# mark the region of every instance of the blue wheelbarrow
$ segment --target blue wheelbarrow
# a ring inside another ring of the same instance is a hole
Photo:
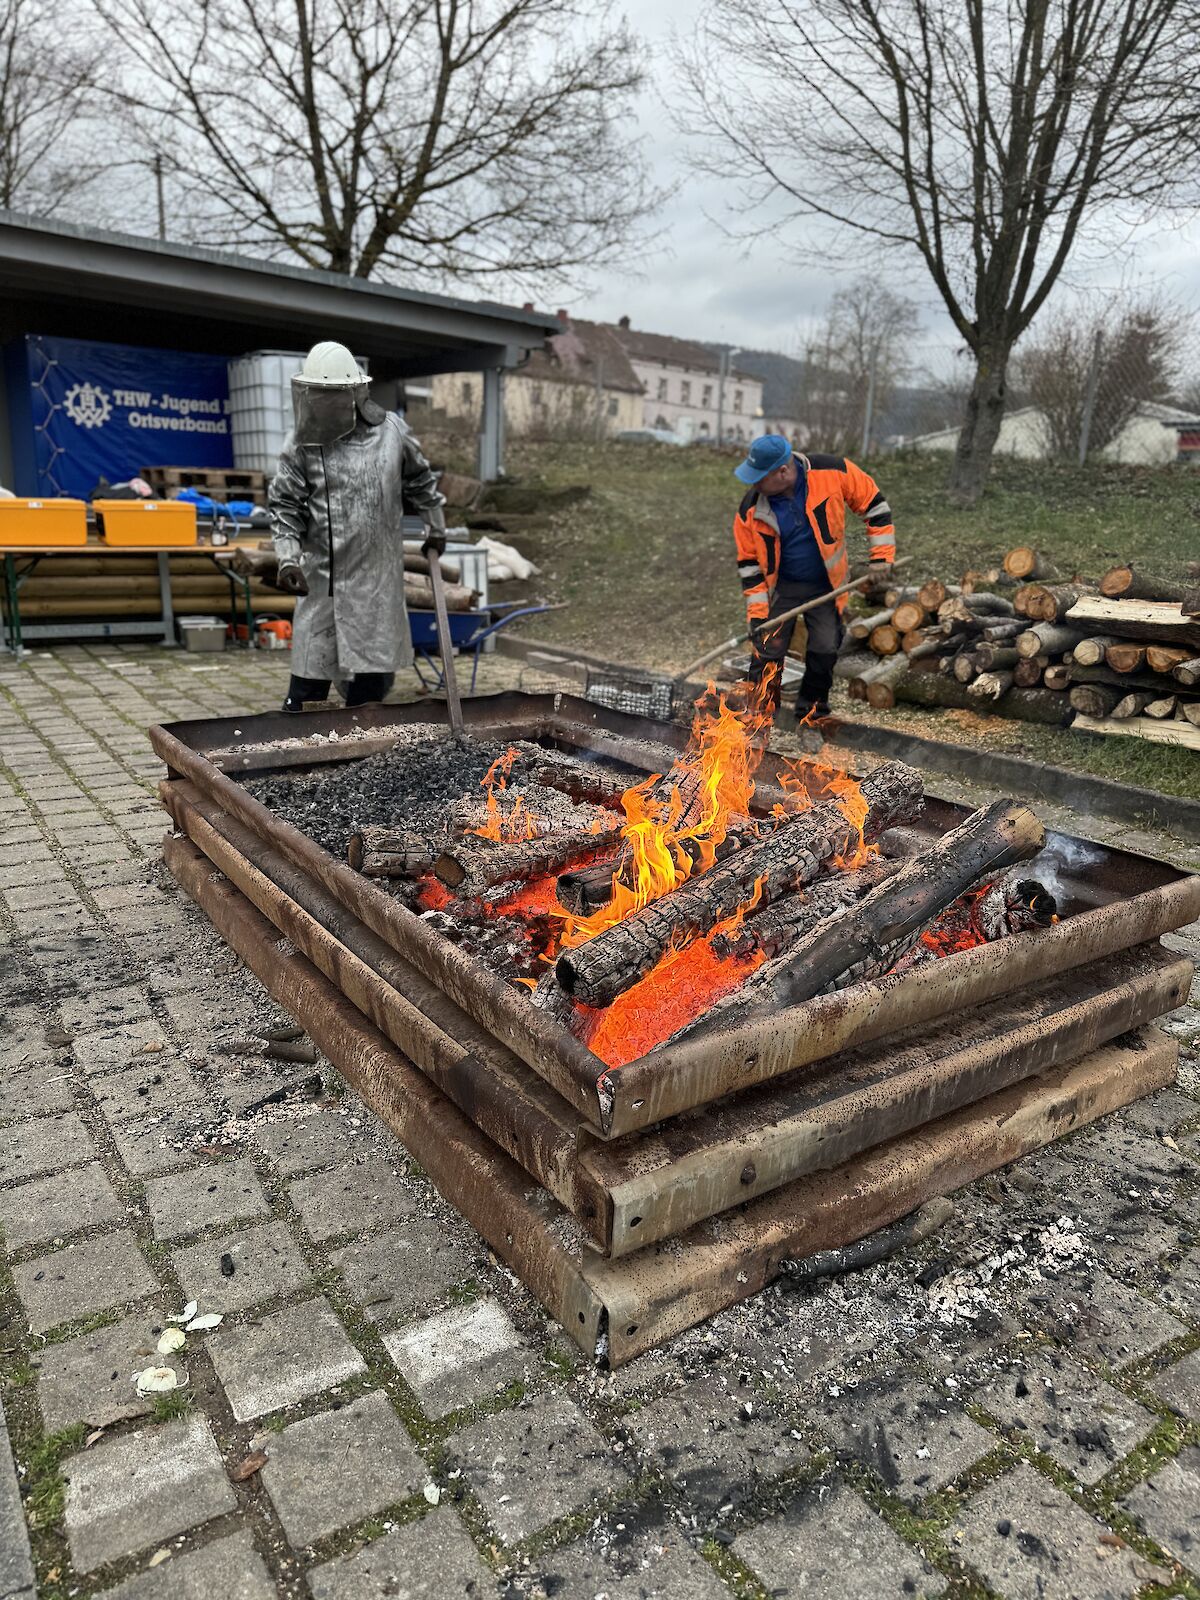
[[[446,617],[455,654],[471,653],[473,659],[469,693],[474,693],[480,657],[486,642],[518,620],[559,608],[546,602],[532,606],[518,606],[512,609],[496,607],[464,612],[449,612]],[[414,666],[423,685],[433,693],[444,684],[444,671],[441,663],[436,614],[432,611],[408,611],[410,633],[414,649]],[[427,676],[422,664],[432,674],[432,682]]]

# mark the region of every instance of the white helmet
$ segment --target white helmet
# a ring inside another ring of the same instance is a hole
[[[317,387],[341,388],[365,385],[369,382],[366,374],[360,370],[355,359],[347,347],[334,341],[324,341],[315,345],[306,357],[298,377],[299,381]]]

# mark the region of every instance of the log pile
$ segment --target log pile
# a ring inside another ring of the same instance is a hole
[[[1176,582],[1147,575],[1130,563],[1111,568],[1094,581],[1067,573],[1048,556],[1025,546],[1009,551],[1000,567],[965,572],[957,584],[934,578],[919,586],[887,590],[884,609],[850,622],[835,674],[845,682],[850,696],[883,710],[901,703],[951,707],[1094,732],[1124,733],[1200,749],[1200,588],[1187,572]]]

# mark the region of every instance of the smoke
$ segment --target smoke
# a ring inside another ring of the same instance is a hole
[[[1103,858],[1103,849],[1091,842],[1067,835],[1049,832],[1044,850],[1029,865],[1039,881],[1055,896],[1061,913],[1069,901],[1092,898],[1085,891],[1081,893],[1080,880],[1085,880],[1089,871],[1099,865]]]

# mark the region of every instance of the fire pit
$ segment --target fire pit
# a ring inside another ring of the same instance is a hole
[[[1185,998],[1192,968],[1155,942],[1200,914],[1200,881],[1162,863],[1050,833],[1021,805],[967,811],[921,793],[920,775],[894,764],[859,780],[824,766],[759,755],[754,717],[713,700],[690,729],[620,714],[569,697],[508,694],[469,702],[467,747],[453,746],[412,707],[185,723],[150,731],[169,773],[161,794],[179,832],[165,844],[170,868],[249,964],[420,1160],[432,1178],[587,1350],[605,1330],[614,1364],[763,1286],[783,1259],[842,1244],[1173,1078],[1175,1050],[1149,1023]]]

